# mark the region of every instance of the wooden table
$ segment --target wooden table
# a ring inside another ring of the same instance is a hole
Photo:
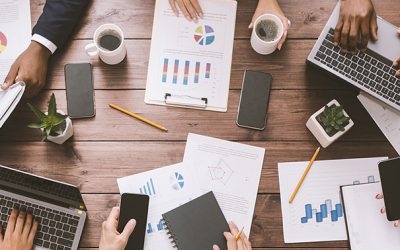
[[[102,220],[106,219],[112,207],[120,203],[116,178],[141,172],[182,161],[187,134],[191,132],[267,148],[266,153],[251,234],[251,241],[255,249],[268,249],[347,248],[347,242],[284,244],[278,182],[277,162],[309,160],[318,143],[304,125],[310,115],[334,98],[343,104],[355,123],[354,127],[340,140],[320,153],[319,159],[335,159],[355,157],[393,156],[397,154],[356,98],[357,90],[349,85],[305,65],[305,60],[337,1],[330,0],[280,0],[281,7],[292,22],[288,40],[281,51],[269,56],[260,56],[251,49],[249,41],[250,32],[247,27],[257,4],[257,0],[239,0],[238,7],[228,112],[218,113],[148,105],[144,105],[144,97],[154,6],[154,0],[115,0],[111,1],[94,1],[69,45],[52,59],[46,88],[32,103],[44,109],[51,93],[55,93],[59,109],[66,110],[65,84],[63,66],[67,63],[89,61],[83,49],[90,41],[95,29],[102,23],[114,23],[122,27],[127,39],[128,57],[120,66],[108,66],[100,62],[93,62],[96,93],[96,117],[92,119],[74,120],[75,136],[63,146],[40,142],[40,131],[25,128],[34,118],[23,100],[0,133],[0,163],[37,174],[74,184],[80,187],[89,211],[89,216],[80,245],[82,249],[98,247]],[[267,128],[261,132],[238,128],[235,122],[243,73],[245,69],[259,70],[272,73],[274,79],[269,109]],[[166,126],[170,132],[164,133],[107,107],[108,102],[113,102]],[[399,6],[397,1],[387,0],[375,0],[377,13],[398,26],[400,25]],[[35,24],[42,10],[45,0],[31,0],[32,23]]]

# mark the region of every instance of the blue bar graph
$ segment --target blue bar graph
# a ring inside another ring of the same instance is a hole
[[[323,217],[321,212],[318,212],[316,215],[316,222],[320,223],[321,222],[323,221]]]
[[[162,219],[160,219],[159,223],[157,225],[157,229],[158,231],[162,231],[164,228],[164,224]]]
[[[328,214],[327,209],[327,204],[321,204],[320,207],[321,213],[323,218],[327,218]]]
[[[342,217],[343,216],[342,205],[340,204],[336,204],[335,207],[337,212],[337,216],[339,217]]]
[[[308,221],[307,217],[302,217],[301,219],[301,223],[304,224],[308,222]]]
[[[320,212],[318,209],[314,209],[312,205],[313,204],[306,204],[304,208],[305,208],[305,216],[300,219],[301,224],[305,224],[311,221],[312,220],[318,223],[323,223],[324,219],[329,218],[333,222],[337,222],[340,217],[343,217],[343,209],[341,203],[335,204],[334,209],[332,209],[332,201],[331,199],[327,199],[324,203],[319,205]]]
[[[312,206],[311,204],[307,204],[306,206],[305,204],[306,217],[307,219],[311,219],[312,217]]]
[[[336,210],[332,210],[331,214],[331,218],[332,222],[334,222],[338,221],[338,215]]]
[[[141,194],[145,194],[151,196],[156,194],[156,191],[154,185],[153,180],[151,177],[150,180],[146,182],[146,184],[139,188],[139,190]]]
[[[147,228],[147,233],[150,234],[154,232],[152,227],[151,223],[148,223]]]

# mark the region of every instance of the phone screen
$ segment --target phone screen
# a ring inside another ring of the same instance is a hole
[[[244,76],[240,102],[238,110],[237,123],[238,126],[260,130],[262,130],[265,128],[267,113],[270,92],[272,80],[271,74],[260,72],[246,70]]]
[[[94,92],[92,73],[92,67],[90,63],[81,63],[79,64],[69,64],[65,65],[65,79],[66,85],[67,103],[68,115],[72,118],[77,118],[92,117],[95,115]]]
[[[145,237],[147,220],[149,203],[149,196],[145,195],[137,194],[132,194],[124,193],[121,197],[120,214],[118,226],[118,231],[121,233],[124,229],[125,226],[130,219],[135,219],[137,224],[134,231],[131,235],[129,239],[128,243],[125,249],[130,250],[143,250]],[[149,226],[152,227],[152,225]]]
[[[387,217],[389,221],[392,221],[400,219],[400,158],[396,158],[390,160],[379,162],[379,169],[384,198],[385,205]]]

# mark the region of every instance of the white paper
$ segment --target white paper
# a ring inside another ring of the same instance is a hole
[[[157,0],[156,4],[148,71],[145,102],[147,103],[165,105],[165,96],[167,92],[176,98],[181,98],[191,106],[189,99],[193,100],[193,105],[198,107],[198,103],[203,98],[207,98],[207,110],[227,111],[227,108],[234,36],[237,2],[232,0],[199,0],[204,12],[204,17],[196,23],[187,21],[182,13],[176,18],[167,0]]]
[[[375,122],[389,141],[398,153],[400,154],[400,112],[395,110],[384,103],[377,100],[362,91],[358,97],[358,98],[362,104],[369,113]]]
[[[15,108],[19,102],[24,92],[25,88],[25,83],[23,82],[19,82],[12,85],[6,90],[0,90],[0,128],[2,127]]]
[[[118,179],[118,184],[120,193],[140,193],[150,195],[150,200],[144,250],[175,250],[166,232],[163,228],[163,224],[160,221],[163,214],[184,204],[199,196],[199,188],[196,181],[193,180],[191,170],[183,166],[182,163],[177,164],[130,176]]]
[[[352,250],[396,250],[400,249],[400,229],[394,227],[393,222],[389,222],[386,217],[386,216],[380,213],[380,209],[384,206],[384,201],[375,199],[376,194],[382,193],[381,183],[376,183],[375,184],[348,186],[343,188],[343,196],[346,214],[350,244]]]
[[[257,194],[264,157],[265,149],[257,147],[222,140],[193,134],[189,134],[187,141],[184,158],[183,162],[187,168],[191,168],[195,174],[196,178],[203,193],[213,191],[220,206],[227,220],[235,222],[240,229],[244,225],[244,231],[248,236],[250,232]]]
[[[365,183],[379,181],[380,179],[378,168],[378,162],[387,159],[387,157],[369,158],[339,160],[315,161],[296,196],[292,204],[289,204],[289,200],[296,186],[303,174],[309,162],[300,162],[280,163],[278,164],[281,201],[284,235],[284,243],[308,242],[346,240],[347,238],[346,230],[343,216],[339,216],[339,210],[343,210],[340,198],[340,186],[359,183]],[[327,217],[320,222],[316,222],[317,213],[322,213],[322,205],[326,204],[327,210]],[[302,221],[307,216],[306,207],[309,208],[311,204],[312,218],[306,222]]]
[[[31,37],[31,25],[30,2],[29,0],[1,0],[0,3],[0,83],[3,83],[11,65],[15,60],[29,45]]]

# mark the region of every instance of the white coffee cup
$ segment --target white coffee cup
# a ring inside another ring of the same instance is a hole
[[[284,28],[283,24],[281,20],[278,16],[271,14],[264,14],[260,16],[259,16],[254,23],[254,24],[251,37],[251,45],[254,50],[258,53],[263,55],[267,55],[273,53],[276,49],[277,45],[282,37],[284,32]],[[276,37],[271,41],[265,41],[260,38],[257,33],[258,24],[262,21],[264,21],[265,20],[270,20],[274,22],[277,26],[278,28],[278,32]]]
[[[110,65],[114,65],[119,63],[123,61],[126,56],[127,52],[124,39],[124,35],[120,27],[114,24],[104,24],[98,27],[94,33],[93,39],[93,43],[89,44],[85,47],[86,52],[90,57],[94,58],[99,57],[105,63]],[[119,47],[111,51],[101,47],[100,43],[100,39],[106,35],[111,35],[119,38],[120,42]]]

